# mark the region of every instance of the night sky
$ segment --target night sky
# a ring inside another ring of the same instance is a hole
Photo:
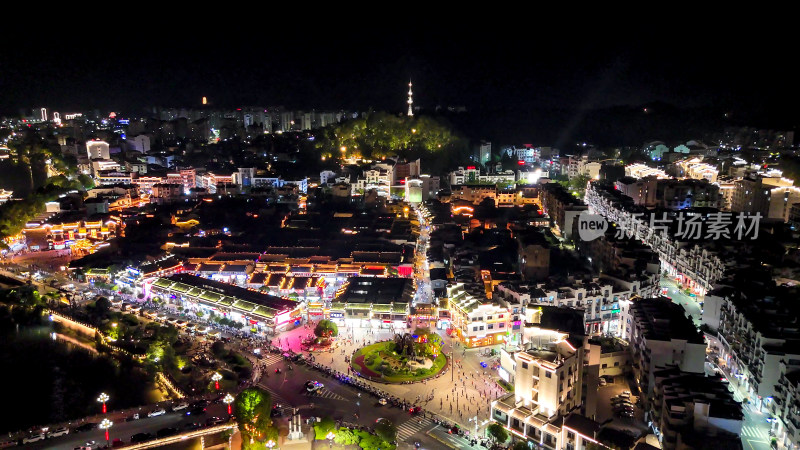
[[[17,114],[20,108],[46,107],[64,112],[94,108],[135,113],[148,106],[196,106],[204,95],[218,106],[282,105],[288,108],[404,110],[407,79],[414,80],[415,104],[427,108],[465,105],[469,110],[486,112],[552,108],[576,110],[664,102],[683,108],[704,107],[728,108],[733,112],[791,124],[798,116],[794,41],[786,33],[745,27],[725,28],[702,22],[631,27],[595,25],[591,28],[489,25],[468,25],[446,31],[405,31],[400,27],[344,33],[329,29],[323,32],[271,32],[257,38],[246,35],[224,41],[199,38],[184,40],[117,40],[101,42],[5,49],[0,52],[0,113]]]

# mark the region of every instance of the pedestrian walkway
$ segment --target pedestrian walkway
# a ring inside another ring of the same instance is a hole
[[[768,430],[764,429],[760,429],[754,426],[742,426],[742,435],[748,437],[760,439],[767,441],[769,440]]]
[[[397,427],[397,442],[403,442],[422,430],[426,433],[437,426],[430,419],[424,418],[412,418],[401,425]]]
[[[260,365],[264,365],[265,367],[269,367],[279,362],[283,361],[283,357],[280,355],[272,354],[268,354],[267,356],[258,360],[258,364]]]
[[[347,400],[346,398],[325,388],[321,388],[314,392],[307,392],[309,391],[304,392],[304,395],[310,397],[327,398],[325,399],[343,400],[341,401]]]

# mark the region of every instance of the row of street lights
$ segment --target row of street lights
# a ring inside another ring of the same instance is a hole
[[[99,425],[100,429],[104,430],[105,434],[105,438],[107,442],[107,447],[109,444],[110,437],[109,434],[109,430],[112,426],[113,422],[107,418],[104,418]],[[105,393],[101,393],[96,400],[102,404],[102,413],[105,414],[107,413],[107,406],[106,404],[111,397]]]

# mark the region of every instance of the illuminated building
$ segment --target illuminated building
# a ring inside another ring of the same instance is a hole
[[[450,314],[451,326],[455,337],[459,339],[468,348],[499,344],[503,342],[510,334],[510,314],[507,308],[496,302],[473,295],[465,290],[465,285],[457,283],[447,287],[447,300]]]
[[[299,303],[289,300],[188,274],[178,274],[165,278],[158,278],[152,284],[147,295],[160,297],[169,303],[179,305],[190,311],[203,311],[207,316],[213,313],[256,328],[260,331],[280,331],[294,326],[301,319],[302,309]]]

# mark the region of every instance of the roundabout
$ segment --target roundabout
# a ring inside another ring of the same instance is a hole
[[[445,369],[447,365],[447,358],[441,351],[442,340],[439,336],[424,329],[416,329],[413,334],[396,335],[394,340],[381,341],[361,348],[355,351],[350,360],[350,367],[359,375],[373,381],[396,384],[421,381],[439,376]]]

